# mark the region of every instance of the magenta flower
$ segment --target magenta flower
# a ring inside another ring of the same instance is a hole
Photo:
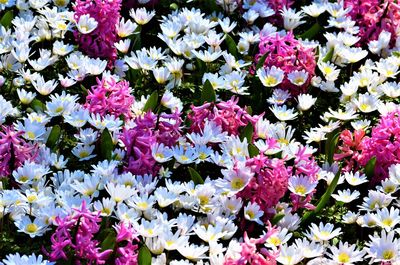
[[[121,0],[115,0],[111,1],[103,0],[77,0],[74,6],[75,13],[74,17],[77,22],[82,15],[89,14],[91,18],[94,18],[98,24],[95,30],[88,34],[81,34],[78,30],[74,31],[74,35],[81,49],[88,55],[95,58],[105,58],[109,60],[109,66],[113,63],[117,55],[117,51],[114,45],[114,43],[118,41],[116,26],[120,18]]]
[[[363,139],[365,135],[365,130],[357,130],[352,133],[348,130],[344,130],[339,136],[340,142],[338,148],[341,152],[334,154],[334,159],[338,161],[343,161],[345,166],[343,168],[344,171],[350,171],[353,169],[359,169],[359,162],[361,157],[361,153],[363,149]]]
[[[270,67],[274,66],[279,68],[284,71],[285,76],[282,82],[278,87],[284,90],[288,90],[291,94],[295,96],[301,93],[306,93],[312,78],[315,74],[316,61],[314,52],[312,48],[307,48],[299,41],[294,37],[293,33],[290,32],[285,35],[281,36],[278,34],[265,36],[261,36],[259,47],[259,52],[254,59],[257,64],[261,57],[267,54],[264,64],[264,67]],[[288,74],[295,71],[305,71],[308,75],[307,80],[300,86],[291,83],[288,78]],[[250,71],[254,73],[254,68]]]
[[[182,122],[179,112],[171,114],[161,114],[158,118],[153,112],[148,112],[142,117],[138,117],[133,121],[136,125],[135,127],[128,129],[124,129],[120,138],[126,148],[125,165],[124,170],[138,175],[151,174],[155,175],[158,171],[159,167],[153,157],[151,148],[154,143],[162,143],[166,146],[173,146],[181,135],[180,130],[180,126]]]
[[[127,119],[132,118],[131,106],[134,101],[134,97],[130,93],[129,82],[125,81],[121,81],[117,82],[113,77],[104,78],[104,76],[101,80],[97,78],[97,85],[92,86],[86,98],[86,102],[84,106],[92,113],[96,113],[103,115],[110,114],[118,117],[122,115]]]
[[[56,217],[56,222],[58,226],[56,230],[51,237],[51,252],[47,253],[51,261],[55,261],[63,259],[68,260],[72,259],[76,261],[76,264],[81,264],[82,261],[85,264],[105,264],[109,256],[112,252],[112,250],[101,251],[98,241],[94,239],[95,234],[99,232],[101,219],[100,212],[96,214],[89,211],[86,207],[85,200],[82,203],[81,209],[74,209],[72,214],[63,218]],[[72,254],[70,254],[70,250],[72,250]]]
[[[12,171],[22,165],[26,160],[33,161],[37,155],[37,147],[27,142],[20,137],[24,132],[20,131],[16,131],[11,127],[6,126],[2,126],[2,131],[0,131],[0,178],[10,175]]]
[[[117,257],[115,260],[115,265],[138,265],[137,257],[138,259],[138,245],[132,242],[139,242],[136,232],[130,224],[126,225],[121,222],[120,224],[113,226],[117,233],[116,242],[118,245],[116,252]]]
[[[370,181],[375,184],[388,177],[388,168],[394,164],[400,163],[400,110],[396,110],[381,117],[378,124],[374,127],[372,129],[371,137],[364,137],[362,141],[362,152],[358,162],[364,167],[372,157],[376,157],[375,171],[374,178]]]
[[[192,122],[190,129],[191,131],[200,132],[204,127],[206,120],[215,122],[215,124],[222,127],[223,131],[227,132],[231,135],[239,135],[239,129],[246,126],[250,121],[254,127],[260,116],[252,116],[248,114],[246,110],[237,105],[239,98],[232,97],[231,99],[225,102],[213,103],[206,103],[201,106],[196,107],[194,106],[191,107],[192,111],[188,115],[189,120]]]
[[[268,219],[273,213],[272,209],[285,194],[288,189],[289,169],[285,167],[283,160],[274,158],[275,159],[271,159],[262,154],[255,157],[248,159],[246,163],[246,166],[250,167],[255,174],[245,189],[241,191],[238,195],[244,199],[248,199],[252,202],[256,202],[265,213],[265,219]]]
[[[392,0],[365,0],[361,1],[357,0],[344,0],[345,7],[351,8],[349,15],[356,23],[359,28],[359,37],[361,38],[358,44],[365,44],[373,40],[377,40],[382,31],[386,31],[391,33],[390,47],[392,48],[395,44],[398,35],[397,30],[400,25],[400,6]]]
[[[249,264],[268,265],[275,265],[278,252],[272,252],[264,247],[262,247],[268,238],[269,238],[279,231],[268,222],[267,225],[268,232],[260,238],[256,239],[248,237],[247,232],[244,232],[244,241],[241,245],[241,250],[240,255],[241,255],[239,259],[235,260],[231,258],[227,258],[224,262],[224,265],[245,265]]]

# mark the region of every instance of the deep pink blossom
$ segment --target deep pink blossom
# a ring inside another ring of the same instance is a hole
[[[114,45],[118,40],[118,37],[116,27],[120,18],[121,0],[114,0],[110,1],[106,0],[77,0],[74,6],[74,17],[77,22],[82,15],[88,14],[98,22],[97,28],[92,32],[88,34],[82,34],[77,30],[74,31],[74,35],[79,45],[79,48],[85,52],[88,55],[95,58],[104,58],[109,60],[109,66],[113,63],[117,56],[117,51]]]
[[[130,93],[129,82],[125,81],[117,81],[112,77],[103,78],[101,80],[97,78],[97,84],[91,87],[86,98],[86,102],[84,106],[92,113],[96,113],[103,115],[110,114],[118,117],[122,115],[127,119],[132,117],[131,105],[132,105],[134,101],[134,97]]]
[[[117,247],[116,250],[116,254],[115,265],[138,265],[137,257],[138,259],[138,244],[139,240],[137,237],[136,231],[133,228],[131,224],[127,225],[122,222],[120,224],[113,226],[117,233],[116,240]]]
[[[257,116],[252,116],[243,108],[237,105],[239,98],[232,97],[230,100],[217,103],[206,103],[200,106],[192,106],[191,111],[188,115],[189,120],[191,121],[190,131],[200,132],[204,127],[206,120],[215,122],[216,125],[221,126],[222,130],[227,132],[231,135],[238,135],[240,132],[240,128],[244,127],[250,122],[254,127],[258,119],[263,115]]]
[[[388,168],[394,164],[400,163],[400,110],[396,110],[381,117],[378,124],[374,127],[372,129],[371,137],[364,137],[362,141],[362,153],[358,160],[361,165],[365,166],[371,158],[376,157],[375,171],[374,177],[371,181],[372,183],[376,183],[388,177]]]
[[[76,264],[93,264],[105,264],[109,256],[112,252],[112,250],[101,251],[98,241],[94,239],[95,235],[99,232],[101,219],[100,212],[96,213],[90,212],[86,207],[85,200],[82,203],[81,209],[74,209],[72,214],[64,218],[56,217],[56,222],[58,226],[56,230],[51,237],[51,252],[48,254],[51,261],[55,261],[63,259],[66,260],[74,260]],[[69,250],[73,250],[73,256],[69,256]]]
[[[339,153],[334,154],[334,159],[338,161],[343,161],[345,166],[342,168],[346,171],[354,170],[358,169],[361,156],[361,153],[363,149],[363,139],[365,135],[365,130],[355,130],[353,134],[348,130],[343,130],[339,137],[339,143],[338,147]]]
[[[26,142],[21,136],[24,132],[20,131],[16,131],[11,127],[6,126],[2,126],[2,131],[0,131],[0,178],[10,175],[12,171],[22,165],[26,161],[33,161],[37,155],[37,146],[31,144]]]
[[[133,121],[136,125],[135,127],[128,129],[124,129],[120,138],[126,148],[125,165],[124,170],[132,173],[141,175],[146,174],[157,174],[159,167],[153,157],[151,148],[154,143],[162,143],[167,146],[171,146],[175,144],[178,139],[181,135],[180,130],[180,126],[182,122],[179,112],[171,114],[161,114],[159,117],[152,112],[148,112],[143,117],[139,116]]]
[[[273,35],[263,36],[260,37],[259,52],[254,59],[257,64],[261,57],[267,54],[264,64],[264,67],[270,67],[274,66],[279,68],[284,71],[285,76],[282,82],[278,87],[284,90],[288,90],[292,95],[296,95],[307,92],[307,90],[312,78],[315,74],[316,61],[314,52],[312,48],[305,47],[299,40],[295,39],[294,34],[290,32],[285,35],[281,36],[278,33]],[[287,75],[295,70],[300,71],[304,70],[308,73],[308,77],[306,81],[303,85],[299,86],[292,84],[288,78]],[[254,73],[254,69],[250,70]]]
[[[283,160],[275,158],[271,159],[261,154],[253,158],[247,159],[246,166],[250,167],[252,171],[255,175],[254,176],[244,190],[243,190],[237,195],[245,199],[248,199],[252,202],[256,202],[265,213],[265,217],[268,219],[273,213],[272,209],[285,194],[288,189],[289,168],[286,168]]]
[[[269,222],[267,224],[267,233],[259,238],[249,238],[246,231],[244,234],[244,241],[241,245],[240,258],[238,259],[233,259],[229,257],[224,261],[224,265],[245,265],[249,264],[266,265],[275,265],[278,252],[273,252],[264,247],[263,246],[267,239],[277,233],[278,231],[274,226],[273,228]]]
[[[365,44],[373,40],[377,40],[382,31],[386,31],[391,33],[390,48],[395,45],[398,34],[398,29],[400,25],[400,6],[392,0],[344,0],[345,7],[351,8],[349,15],[356,23],[359,28],[359,37],[361,38],[358,44]]]

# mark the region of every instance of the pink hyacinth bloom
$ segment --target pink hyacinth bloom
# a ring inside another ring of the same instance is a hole
[[[362,152],[358,160],[361,165],[365,166],[371,158],[376,157],[374,177],[371,181],[373,185],[388,177],[388,168],[394,164],[400,163],[400,110],[396,110],[381,117],[378,124],[374,127],[372,129],[371,137],[364,137],[362,141]]]
[[[81,209],[74,209],[72,214],[63,218],[56,217],[56,222],[58,226],[56,230],[51,237],[51,242],[52,244],[50,253],[46,253],[49,257],[51,261],[74,259],[78,265],[82,260],[87,264],[105,264],[109,256],[112,252],[112,250],[101,251],[98,241],[94,239],[95,234],[99,232],[101,219],[100,216],[100,212],[96,214],[89,211],[86,207],[85,200],[82,203]],[[73,257],[68,257],[68,249],[73,249]]]
[[[294,34],[290,32],[283,36],[278,34],[265,36],[260,36],[259,51],[255,58],[256,63],[259,61],[261,57],[267,54],[264,64],[264,67],[270,67],[274,66],[279,68],[284,71],[285,76],[281,84],[277,86],[278,88],[289,91],[291,95],[295,96],[301,93],[306,93],[312,78],[315,74],[316,61],[313,49],[305,47],[299,40],[295,39]],[[287,76],[290,73],[296,71],[301,71],[304,70],[308,75],[306,82],[300,86],[291,83]],[[250,69],[253,74],[255,69]]]
[[[101,80],[97,78],[97,85],[92,86],[90,91],[88,93],[84,107],[88,109],[92,113],[104,115],[109,114],[113,115],[117,117],[123,115],[127,119],[131,118],[132,116],[131,106],[134,101],[134,97],[130,94],[131,90],[129,86],[129,82],[125,81],[121,81],[117,82],[113,77],[104,78],[104,76]]]
[[[221,126],[222,130],[227,132],[231,135],[239,135],[239,129],[246,126],[250,122],[254,127],[258,119],[263,115],[257,116],[252,116],[248,114],[246,110],[237,105],[239,98],[232,97],[231,99],[225,102],[223,101],[216,104],[214,103],[206,103],[200,106],[191,106],[192,111],[188,114],[188,118],[192,123],[190,129],[191,131],[198,132],[202,131],[207,120],[215,122],[216,125]]]
[[[264,219],[270,218],[273,213],[272,209],[285,194],[288,189],[289,169],[285,167],[283,159],[271,159],[262,154],[258,155],[258,156],[248,159],[246,163],[246,166],[250,167],[253,173],[255,174],[245,189],[237,194],[244,199],[248,199],[252,202],[256,202],[265,213]]]
[[[133,242],[139,242],[136,232],[131,225],[127,225],[122,222],[120,224],[113,226],[117,233],[116,240],[118,245],[116,253],[117,256],[115,260],[115,265],[138,265],[137,257],[138,259],[138,244],[133,244]],[[120,243],[124,243],[121,246]]]
[[[341,152],[334,154],[334,159],[338,161],[344,161],[345,165],[343,169],[345,171],[351,171],[352,169],[357,170],[359,166],[359,162],[361,157],[361,151],[363,150],[363,146],[362,142],[365,135],[365,130],[357,130],[352,133],[348,130],[344,130],[339,136],[340,142],[338,148]]]
[[[27,142],[20,137],[24,132],[20,131],[16,131],[11,127],[6,126],[2,126],[2,131],[0,131],[0,178],[10,175],[12,171],[22,165],[26,161],[33,161],[37,155],[37,147]]]
[[[98,25],[94,31],[88,34],[82,34],[76,30],[74,31],[74,35],[79,45],[79,48],[85,52],[88,55],[94,58],[104,58],[109,60],[109,66],[111,66],[117,56],[117,51],[114,45],[118,40],[116,26],[120,18],[121,0],[115,0],[111,1],[103,0],[77,0],[74,6],[74,17],[77,22],[81,16],[88,14],[97,21]]]
[[[154,143],[162,143],[166,146],[173,146],[181,135],[180,131],[180,126],[182,122],[179,112],[171,114],[162,114],[158,117],[153,112],[148,112],[142,117],[138,117],[133,121],[136,125],[135,127],[128,129],[124,129],[122,134],[120,137],[126,148],[126,154],[125,159],[126,165],[123,170],[139,175],[150,174],[155,175],[160,168],[153,157],[151,148]]]
[[[391,49],[395,45],[398,34],[398,29],[400,25],[400,8],[399,4],[392,0],[383,0],[385,1],[377,0],[345,0],[344,3],[346,8],[351,8],[349,15],[356,23],[359,28],[358,36],[361,38],[358,44],[359,45],[365,44],[373,40],[377,40],[382,31],[391,32],[391,38],[390,45]]]
[[[245,265],[249,264],[268,265],[276,265],[276,258],[279,252],[272,252],[262,246],[266,241],[270,237],[277,233],[279,231],[274,227],[272,227],[268,221],[267,226],[268,230],[266,234],[257,239],[251,238],[248,237],[247,232],[244,232],[244,241],[241,246],[240,258],[236,260],[231,258],[228,258],[224,261],[224,265]]]

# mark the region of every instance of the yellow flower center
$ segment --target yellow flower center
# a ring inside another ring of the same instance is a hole
[[[37,196],[32,194],[33,195],[28,195],[27,198],[28,202],[31,203],[37,200]]]
[[[324,72],[328,75],[332,73],[333,71],[333,69],[332,68],[327,66],[327,67],[324,68]]]
[[[273,86],[277,84],[277,79],[275,77],[271,76],[267,76],[264,80],[267,86]]]
[[[250,219],[254,219],[255,215],[255,213],[253,211],[249,210],[245,213],[249,216]]]
[[[270,244],[274,244],[272,245],[277,246],[281,244],[281,240],[277,237],[270,237],[272,238],[268,238],[270,239],[268,240]]]
[[[299,194],[304,195],[306,192],[306,187],[303,185],[297,185],[295,188],[295,192]]]
[[[35,233],[38,229],[37,225],[33,223],[31,223],[27,225],[25,230],[27,231],[25,232],[31,233]]]
[[[383,220],[382,223],[386,226],[387,226],[391,227],[393,223],[393,220],[389,218],[387,218]]]
[[[244,182],[241,178],[237,177],[233,178],[233,179],[231,183],[231,187],[235,190],[238,190],[242,188],[244,186]]]
[[[88,157],[89,155],[90,154],[86,151],[83,151],[79,153],[79,157],[82,158]]]
[[[20,182],[24,182],[28,181],[29,178],[27,176],[23,175],[24,176],[20,176],[19,180]]]
[[[342,263],[346,263],[350,261],[350,256],[346,253],[340,253],[338,257],[338,261]]]
[[[383,250],[382,256],[384,260],[389,260],[393,259],[394,255],[394,252],[391,250],[385,250],[384,252]]]
[[[27,131],[29,132],[26,132],[27,137],[30,139],[34,139],[35,137],[35,133],[31,131]]]

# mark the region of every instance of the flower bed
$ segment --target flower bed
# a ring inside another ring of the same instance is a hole
[[[393,0],[338,1],[198,0],[155,1],[151,0],[0,0],[0,264],[10,265],[55,264],[177,265],[370,264],[400,264],[400,204],[398,199],[400,184],[400,74],[400,6]]]

